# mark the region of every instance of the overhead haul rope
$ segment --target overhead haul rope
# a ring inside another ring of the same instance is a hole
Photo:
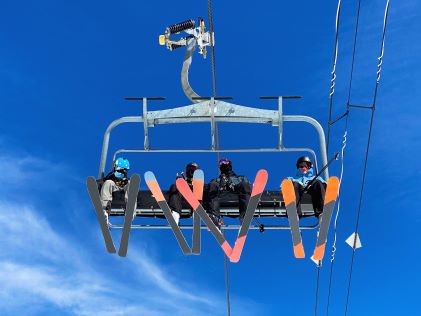
[[[353,266],[355,255],[355,247],[357,239],[356,237],[358,232],[360,216],[362,200],[363,193],[367,166],[368,156],[370,145],[372,129],[375,109],[377,96],[378,87],[380,79],[381,69],[384,52],[384,45],[388,14],[389,8],[389,0],[387,0],[384,17],[383,31],[380,52],[378,59],[376,84],[374,90],[373,103],[371,107],[371,115],[369,131],[366,150],[361,188],[359,200],[359,204],[358,208],[356,224],[355,229],[355,234],[352,257],[351,262],[349,276],[349,280],[347,294],[345,311],[345,315],[347,315],[349,300],[350,291],[352,276]]]
[[[361,0],[358,1],[356,22],[355,27],[352,58],[350,75],[348,91],[348,98],[346,106],[346,112],[342,116],[335,120],[335,123],[344,117],[346,117],[341,154],[341,162],[340,185],[342,182],[343,175],[344,169],[344,156],[347,139],[347,134],[349,118],[349,109],[352,87],[353,73],[355,61],[356,44],[357,40],[359,21],[360,14]],[[328,289],[328,294],[326,310],[326,315],[330,314],[329,313],[330,299],[331,295],[332,279],[334,263],[336,251],[337,233],[337,224],[340,211],[341,200],[341,196],[339,192],[338,197],[338,201],[337,205],[333,231],[334,237],[330,262],[329,282]]]
[[[208,0],[208,13],[209,27],[210,37],[211,57],[212,79],[213,91],[213,95],[214,99],[217,95],[216,80],[216,74],[215,59],[213,29],[212,8],[212,4],[211,0]],[[227,315],[230,316],[230,296],[229,285],[228,262],[227,257],[224,253],[224,259],[225,281],[226,292],[227,310]],[[218,121],[215,125],[215,130],[217,154],[217,165],[219,171],[220,149],[219,132]],[[215,99],[212,101],[215,102]]]

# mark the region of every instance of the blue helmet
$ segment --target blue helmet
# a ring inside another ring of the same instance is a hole
[[[114,163],[114,169],[117,170],[125,169],[128,170],[130,169],[130,165],[129,161],[125,158],[118,158]]]
[[[127,177],[127,172],[130,168],[130,164],[128,160],[125,158],[118,158],[114,163],[114,176],[117,178],[122,179],[126,177]]]

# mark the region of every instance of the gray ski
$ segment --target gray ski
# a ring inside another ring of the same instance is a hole
[[[125,213],[123,229],[118,253],[120,257],[125,257],[127,254],[129,238],[132,222],[133,221],[137,204],[137,198],[140,185],[140,176],[137,174],[135,174],[131,177],[128,189],[128,198],[126,206]]]
[[[105,215],[102,206],[98,189],[98,186],[95,178],[91,176],[87,178],[86,183],[87,189],[93,205],[96,213],[97,217],[102,233],[105,242],[106,248],[109,253],[116,253],[116,249],[110,232],[107,224]]]
[[[305,256],[304,246],[303,246],[299,224],[299,220],[297,212],[296,201],[296,197],[293,184],[291,180],[285,179],[281,185],[281,190],[285,205],[292,235],[294,256],[297,258],[304,258]]]
[[[184,254],[187,255],[191,254],[191,250],[186,241],[184,236],[181,231],[181,230],[175,221],[172,215],[171,210],[167,203],[160,187],[153,172],[147,171],[144,175],[146,184],[152,193],[159,206],[163,212],[168,222],[171,227],[174,234]]]
[[[252,191],[242,223],[232,252],[230,256],[230,262],[238,262],[240,259],[242,251],[243,250],[248,231],[256,209],[267,182],[268,178],[268,174],[266,170],[260,169],[256,175],[253,185]]]
[[[201,246],[201,220],[199,215],[195,212],[193,212],[193,224],[192,247],[192,254],[200,254]],[[199,169],[194,171],[193,178],[193,192],[199,201],[203,200],[204,179],[204,175],[203,170]]]
[[[332,214],[337,197],[338,196],[340,183],[338,177],[330,177],[327,183],[323,212],[321,215],[321,220],[319,233],[313,255],[313,259],[321,261],[323,259],[325,251],[326,242]]]

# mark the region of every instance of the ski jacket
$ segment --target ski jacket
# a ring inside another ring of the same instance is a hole
[[[315,177],[314,174],[313,168],[309,168],[306,174],[303,174],[300,169],[297,169],[297,172],[295,177],[288,177],[288,179],[299,183],[304,187],[308,184],[308,182],[312,180]],[[322,183],[326,183],[326,181],[320,176],[316,178],[322,182]]]
[[[125,177],[123,178],[118,178],[114,175],[114,171],[112,171],[106,175],[102,180],[103,184],[106,180],[111,180],[118,186],[122,188],[129,182],[129,179]]]
[[[226,174],[222,174],[217,178],[212,180],[211,182],[217,182],[220,189],[220,190],[229,191],[235,191],[236,188],[244,181],[248,182],[248,181],[245,177],[240,175],[240,176],[236,175],[233,171],[230,171]]]

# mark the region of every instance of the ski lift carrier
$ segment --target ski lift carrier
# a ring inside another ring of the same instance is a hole
[[[129,97],[125,99],[142,102],[142,115],[122,117],[111,122],[104,133],[98,176],[99,180],[104,177],[111,132],[118,126],[128,123],[143,124],[144,136],[143,147],[134,149],[118,149],[113,155],[113,162],[119,154],[128,153],[245,153],[256,152],[260,153],[277,152],[307,152],[313,157],[314,165],[317,173],[318,167],[317,155],[312,148],[285,147],[283,143],[283,128],[284,122],[303,122],[311,125],[318,133],[321,163],[325,167],[328,163],[325,136],[322,126],[317,120],[308,116],[283,114],[283,100],[302,98],[298,96],[261,96],[262,100],[277,100],[278,110],[271,110],[248,106],[239,105],[229,102],[233,98],[227,97],[204,97],[197,94],[190,85],[188,78],[189,71],[194,51],[199,47],[199,51],[206,59],[206,47],[210,45],[210,37],[214,35],[204,31],[204,24],[203,19],[199,18],[199,28],[194,28],[194,21],[190,20],[167,27],[165,34],[160,36],[159,40],[161,45],[165,45],[171,50],[186,46],[186,50],[181,73],[181,80],[183,92],[194,104],[169,109],[152,111],[148,110],[148,102],[166,100],[162,97]],[[149,128],[164,124],[194,123],[196,122],[209,123],[211,144],[210,148],[172,149],[154,149],[151,145],[149,137]],[[216,126],[218,122],[231,123],[244,123],[269,124],[277,129],[277,146],[272,148],[239,148],[221,149],[216,147]],[[287,217],[285,205],[279,189],[264,191],[253,217]],[[143,217],[166,218],[149,190],[139,190],[134,213],[135,217]],[[124,194],[120,192],[114,192],[110,216],[124,216],[125,208]],[[239,217],[238,201],[229,199],[221,203],[221,215],[229,217]],[[304,194],[301,200],[301,208],[304,217],[314,216],[310,195]],[[131,229],[171,229],[170,225],[132,224]],[[183,207],[181,218],[191,217],[191,207],[186,203]],[[183,31],[188,32],[188,36],[175,41],[170,38],[172,34],[178,34]],[[289,225],[265,225],[263,229],[290,229]],[[319,224],[317,220],[314,224],[301,226],[300,229],[315,229]],[[226,225],[222,229],[238,229],[239,225]],[[324,179],[329,179],[328,167],[323,170]],[[179,225],[183,229],[194,229],[194,225]],[[110,224],[108,228],[123,228],[123,225]],[[252,225],[249,229],[262,229],[262,225]],[[164,196],[168,197],[168,192],[164,191]],[[202,230],[207,227],[201,226]]]

